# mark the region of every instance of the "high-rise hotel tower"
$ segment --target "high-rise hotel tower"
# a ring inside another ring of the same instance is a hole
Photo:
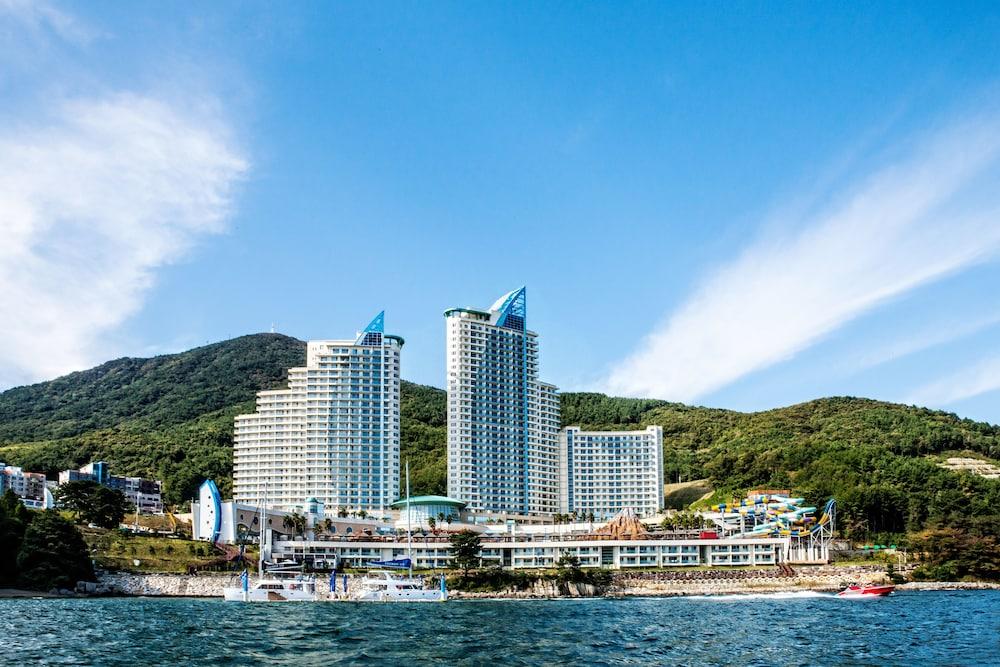
[[[268,506],[282,508],[301,506],[310,496],[322,501],[327,507],[376,512],[386,509],[398,497],[400,460],[400,355],[403,338],[384,334],[384,313],[379,313],[356,339],[308,341],[306,367],[290,368],[288,389],[258,392],[256,413],[236,416],[234,444],[234,500],[255,505],[266,496]]]
[[[448,496],[467,502],[470,510],[518,514],[551,514],[558,511],[558,461],[559,401],[555,386],[538,381],[538,334],[526,329],[526,291],[523,287],[502,296],[487,310],[452,308],[445,312],[447,331],[448,457]]]

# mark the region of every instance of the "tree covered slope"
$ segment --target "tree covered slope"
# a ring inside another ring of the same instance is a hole
[[[945,470],[937,465],[940,456],[948,452],[964,451],[995,459],[1000,455],[1000,427],[964,420],[946,413],[864,399],[841,397],[821,399],[780,409],[748,414],[677,406],[661,406],[644,415],[644,422],[664,424],[666,475],[686,478],[708,478],[717,489],[740,491],[753,487],[791,488],[816,505],[831,496],[838,498],[843,526],[849,534],[914,531],[931,524],[959,522],[974,517],[997,516],[1000,505],[1000,482]]]

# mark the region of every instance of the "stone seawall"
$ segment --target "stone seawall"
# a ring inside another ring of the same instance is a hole
[[[911,591],[930,591],[953,590],[1000,590],[1000,583],[996,582],[979,582],[973,581],[971,582],[910,582],[897,586],[896,590]]]
[[[557,582],[539,581],[526,590],[511,590],[496,592],[474,592],[450,591],[451,598],[495,598],[537,599],[562,597],[703,595],[807,590],[828,591],[840,590],[846,580],[866,583],[885,582],[885,573],[876,568],[826,566],[799,570],[794,576],[773,577],[763,572],[758,576],[744,576],[738,579],[729,579],[723,571],[682,572],[684,579],[667,579],[664,572],[636,574],[617,572],[611,588],[599,589],[587,584],[567,584],[561,589]],[[194,575],[163,573],[116,573],[101,573],[96,589],[87,592],[102,594],[180,597],[222,597],[224,587],[239,585],[238,574],[199,573]],[[332,598],[323,578],[318,577],[317,592],[321,599]]]
[[[186,597],[222,597],[224,587],[239,585],[238,575],[230,574],[203,573],[194,575],[162,573],[132,573],[116,572],[99,574],[97,591],[115,595]]]

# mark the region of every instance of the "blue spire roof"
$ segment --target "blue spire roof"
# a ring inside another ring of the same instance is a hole
[[[491,308],[491,312],[498,313],[497,326],[519,331],[525,331],[526,319],[526,287],[523,286],[500,297]]]
[[[384,331],[384,318],[385,310],[378,313],[358,336],[355,344],[364,345],[381,345]]]

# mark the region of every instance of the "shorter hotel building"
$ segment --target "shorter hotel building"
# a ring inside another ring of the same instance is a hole
[[[560,459],[560,506],[562,512],[590,515],[599,520],[610,518],[624,509],[630,509],[640,516],[653,516],[663,509],[663,435],[661,426],[650,426],[644,430],[618,431],[585,431],[577,427],[565,427],[559,435]]]

